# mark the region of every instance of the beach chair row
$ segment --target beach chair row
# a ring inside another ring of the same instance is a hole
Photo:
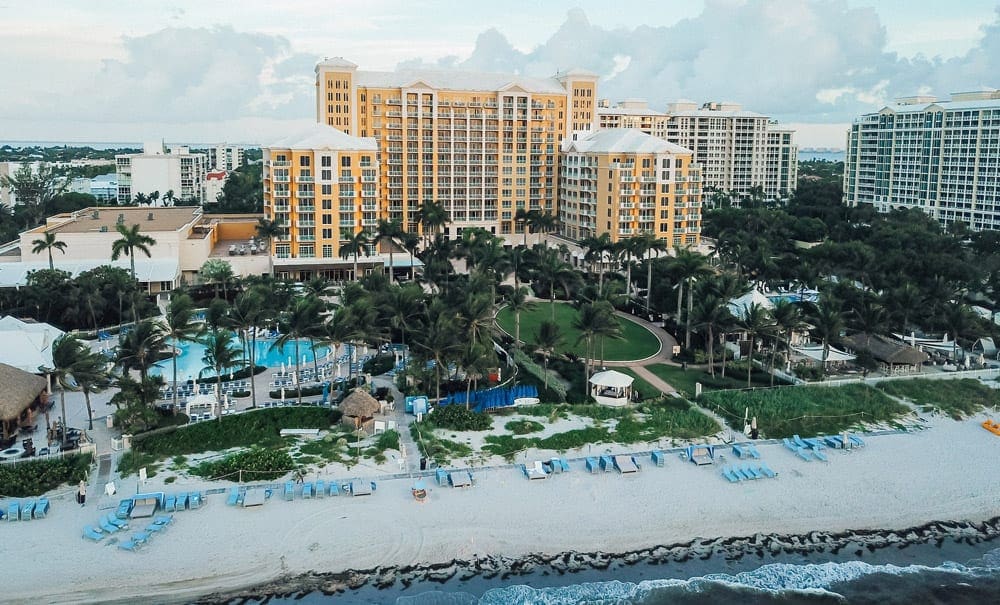
[[[742,481],[766,478],[776,478],[777,474],[763,461],[758,463],[745,463],[741,465],[730,465],[722,467],[721,472],[722,476],[731,483],[737,483]]]
[[[157,497],[156,505],[161,510],[168,513],[200,509],[204,502],[204,497],[201,492],[183,492],[176,494],[167,494]],[[129,519],[135,504],[135,498],[127,498],[121,500],[115,514],[117,518],[122,520]]]
[[[118,547],[123,550],[134,552],[139,550],[150,542],[153,536],[164,532],[173,521],[173,515],[158,515],[144,529],[119,542]],[[120,518],[114,513],[108,513],[101,518],[96,526],[88,525],[83,528],[83,537],[96,543],[102,542],[104,538],[115,534],[127,532],[131,525],[125,520]]]
[[[47,498],[43,497],[36,500],[28,500],[23,502],[17,501],[10,502],[6,508],[6,512],[0,511],[0,515],[5,515],[8,522],[23,521],[28,521],[34,519],[41,519],[46,517],[50,508],[50,504]]]

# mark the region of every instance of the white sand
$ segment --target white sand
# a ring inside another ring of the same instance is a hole
[[[913,434],[868,437],[868,446],[850,453],[829,451],[830,463],[805,463],[778,445],[760,446],[761,455],[780,477],[732,485],[719,476],[717,467],[698,467],[671,456],[663,469],[645,463],[641,473],[626,477],[611,473],[591,476],[576,462],[571,473],[531,482],[511,468],[476,470],[477,486],[462,490],[432,487],[427,503],[417,504],[410,496],[411,479],[381,480],[374,496],[287,501],[274,497],[257,510],[227,507],[224,494],[209,496],[203,510],[176,513],[175,524],[138,554],[128,553],[106,543],[95,544],[80,538],[80,529],[102,515],[93,501],[81,509],[70,496],[53,501],[49,519],[0,526],[5,556],[4,602],[57,603],[141,599],[147,603],[180,601],[203,593],[236,588],[313,570],[326,572],[445,561],[489,554],[515,556],[530,553],[572,551],[623,551],[705,537],[859,529],[901,529],[934,520],[981,520],[1000,514],[1000,475],[995,468],[1000,439],[980,428],[982,417],[962,422],[938,418],[929,430]],[[196,483],[170,486],[174,491],[198,488]]]

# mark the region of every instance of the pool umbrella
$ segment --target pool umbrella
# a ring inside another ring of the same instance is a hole
[[[284,401],[285,397],[285,391],[284,387],[281,387],[280,392],[281,400]]]
[[[281,372],[283,376],[286,372],[286,365],[283,361],[281,364]]]

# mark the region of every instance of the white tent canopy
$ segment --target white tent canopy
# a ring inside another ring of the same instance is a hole
[[[633,383],[634,379],[626,374],[613,370],[608,370],[596,373],[589,380],[590,384],[600,387],[623,388],[630,387]]]
[[[747,310],[752,304],[756,304],[766,309],[773,309],[774,305],[771,300],[758,290],[755,289],[737,298],[731,299],[728,304],[729,312],[738,319],[743,319]]]
[[[793,347],[793,351],[801,354],[815,361],[822,362],[824,355],[824,347],[820,344],[811,344],[797,347]],[[830,363],[852,361],[857,358],[856,356],[837,349],[831,346],[827,357],[826,362]]]
[[[55,340],[64,334],[64,332],[47,323],[36,323],[24,322],[12,316],[6,316],[0,319],[0,362],[30,373],[36,374],[40,372],[40,367],[51,368],[53,364],[52,355],[52,345]]]

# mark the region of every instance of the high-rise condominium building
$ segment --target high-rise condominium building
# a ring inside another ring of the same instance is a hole
[[[376,139],[381,152],[379,189],[385,202],[384,217],[401,223],[406,230],[417,231],[420,205],[428,200],[442,203],[451,217],[444,233],[456,238],[464,228],[480,227],[498,235],[513,234],[521,228],[513,219],[518,209],[533,209],[555,214],[557,210],[560,144],[573,132],[593,129],[596,125],[597,75],[573,69],[549,78],[531,78],[507,74],[420,70],[400,70],[392,72],[359,71],[354,63],[338,58],[321,61],[316,67],[317,121],[352,135]]]
[[[629,99],[614,106],[604,99],[600,102],[597,111],[601,128],[634,128],[694,151],[694,161],[702,165],[703,186],[730,193],[738,202],[761,194],[765,200],[787,200],[796,188],[797,180],[797,146],[794,141],[794,131],[780,126],[764,115],[744,110],[736,103],[705,103],[699,108],[695,103],[681,102],[670,104],[666,112],[653,111],[644,100]]]
[[[199,204],[206,202],[205,191],[206,155],[199,153],[193,153],[185,146],[174,147],[167,150],[161,142],[144,144],[144,153],[138,154],[116,155],[116,162],[118,189],[117,199],[120,204],[132,204],[138,194],[149,195],[158,192],[157,205],[165,205],[164,196],[170,191],[177,201],[193,201]]]
[[[607,233],[613,241],[649,232],[676,246],[697,245],[700,241],[701,201],[700,168],[694,163],[692,151],[632,128],[614,128],[576,135],[563,143],[564,156],[560,182],[560,218],[564,235],[577,240]]]
[[[299,275],[324,265],[341,263],[341,247],[350,237],[363,230],[375,231],[380,213],[379,182],[380,168],[378,142],[372,137],[355,137],[323,124],[315,124],[305,131],[263,148],[263,201],[265,214],[282,227],[282,232],[272,243],[276,269],[281,272]],[[350,275],[333,272],[327,267],[322,273],[330,278],[345,279]],[[361,254],[361,266],[367,266],[369,250]]]
[[[934,97],[920,96],[903,98],[875,113],[865,114],[854,121],[848,133],[844,180],[844,202],[849,205],[872,204],[878,211],[887,212],[896,208],[919,208],[947,225],[960,220],[976,230],[1000,228],[1000,90],[952,93],[949,101],[938,101]]]
[[[222,170],[227,171],[232,171],[237,169],[245,163],[243,147],[225,144],[221,144],[213,147],[208,147],[206,151],[208,158],[208,169],[218,171]]]

